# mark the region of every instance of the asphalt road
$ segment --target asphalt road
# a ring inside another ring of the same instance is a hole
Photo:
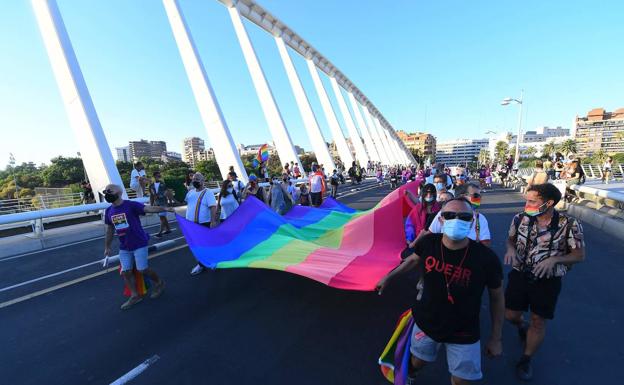
[[[385,384],[376,362],[392,331],[397,318],[409,305],[414,285],[406,279],[393,285],[381,296],[371,293],[340,291],[302,277],[275,271],[255,269],[230,269],[208,272],[196,277],[188,276],[195,261],[186,247],[151,259],[151,265],[167,282],[166,292],[157,300],[145,300],[130,311],[120,312],[122,283],[116,273],[105,274],[0,309],[0,384],[109,384],[156,354],[158,358],[132,384]],[[585,226],[587,245],[587,261],[573,269],[565,279],[555,320],[549,324],[545,344],[534,360],[535,384],[569,385],[582,384],[616,384],[624,382],[620,366],[624,359],[622,323],[624,312],[624,301],[620,295],[624,290],[620,245],[590,226]],[[502,256],[506,231],[513,214],[522,208],[521,195],[507,191],[485,193],[482,211],[489,220],[495,252]],[[512,366],[522,350],[514,330],[507,325],[504,330],[504,356],[495,360],[483,359],[484,384],[516,384]],[[101,258],[102,239],[51,252],[44,258],[84,258],[89,261]],[[360,209],[372,207],[389,190],[383,187],[343,198],[344,203]],[[449,384],[445,357],[441,351],[438,362],[422,372],[422,384]],[[485,300],[482,315],[482,332],[487,337],[489,326],[487,304]],[[25,256],[23,270],[28,268]]]

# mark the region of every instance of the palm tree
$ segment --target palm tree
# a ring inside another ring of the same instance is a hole
[[[479,153],[477,161],[480,163],[478,164],[485,164],[489,163],[490,158],[490,154],[489,149],[485,148],[481,148]]]
[[[529,156],[527,157],[532,157],[537,153],[537,149],[535,147],[531,146],[529,147],[528,147],[522,151],[523,154]]]
[[[605,162],[608,156],[608,154],[603,150],[601,149],[595,153],[592,158],[593,158],[593,160],[599,164],[599,165]]]
[[[496,143],[495,150],[495,157],[497,162],[503,162],[505,159],[509,149],[509,146],[507,142],[503,141],[500,141]]]
[[[552,141],[543,146],[542,155],[550,158],[557,150],[557,145],[553,142],[555,141]]]
[[[559,151],[569,156],[569,155],[577,152],[577,141],[572,139],[568,139],[560,144],[558,148]]]

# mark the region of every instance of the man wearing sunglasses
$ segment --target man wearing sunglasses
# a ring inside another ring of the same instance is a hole
[[[501,334],[504,315],[504,299],[502,287],[502,267],[498,258],[491,249],[468,238],[473,218],[473,210],[471,204],[463,198],[456,198],[447,202],[441,212],[443,234],[429,234],[416,244],[412,254],[397,268],[377,283],[377,290],[381,294],[389,281],[396,276],[420,267],[422,273],[423,285],[412,307],[413,326],[410,350],[411,356],[406,384],[416,384],[417,372],[430,362],[435,362],[440,345],[445,345],[452,385],[462,385],[481,378],[480,323],[479,317],[483,290],[487,287],[489,292],[492,331],[486,347],[486,353],[490,356],[499,356],[502,352]]]
[[[473,240],[480,242],[489,247],[491,243],[491,237],[488,222],[485,216],[477,210],[481,204],[481,191],[478,185],[471,183],[466,184],[457,186],[455,190],[455,197],[462,197],[469,201],[473,208],[474,217],[468,237]],[[429,228],[429,232],[434,233],[442,233],[442,224],[439,213],[433,220]]]
[[[107,186],[103,192],[105,200],[112,205],[106,209],[104,218],[106,226],[105,247],[104,256],[108,257],[112,255],[111,246],[114,234],[118,235],[120,245],[119,256],[123,280],[131,293],[130,298],[120,306],[122,310],[126,310],[142,300],[137,291],[132,271],[134,265],[138,271],[147,276],[154,282],[151,298],[157,298],[162,294],[164,283],[153,270],[148,267],[148,245],[149,235],[144,231],[139,217],[147,213],[174,212],[174,208],[159,206],[146,206],[141,203],[122,199],[122,187],[112,184]]]

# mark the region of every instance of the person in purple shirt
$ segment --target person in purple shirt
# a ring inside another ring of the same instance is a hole
[[[122,199],[122,189],[119,185],[109,184],[103,192],[105,200],[112,205],[105,210],[105,217],[106,231],[104,256],[108,257],[112,255],[111,246],[114,233],[118,236],[120,244],[119,257],[123,279],[131,294],[130,298],[120,306],[122,310],[126,310],[142,300],[142,297],[138,294],[132,271],[135,265],[137,270],[151,279],[154,284],[150,298],[157,298],[161,295],[164,288],[164,282],[153,270],[148,267],[148,245],[149,235],[144,231],[139,217],[148,213],[157,213],[165,211],[174,212],[172,207],[146,206],[141,203]]]

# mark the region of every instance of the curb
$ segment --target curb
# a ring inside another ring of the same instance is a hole
[[[589,224],[601,230],[605,233],[618,239],[624,240],[624,220],[618,218],[604,213],[588,207],[575,204],[567,204],[567,214],[576,218],[581,221]]]

